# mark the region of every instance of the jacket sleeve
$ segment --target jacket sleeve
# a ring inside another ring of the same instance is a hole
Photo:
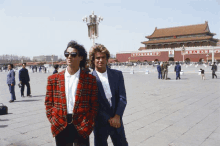
[[[19,70],[19,81],[21,81],[21,70]]]
[[[12,71],[12,84],[16,85],[15,84],[15,73],[13,69]]]
[[[28,70],[27,71],[28,83],[30,80]]]
[[[45,100],[46,111],[46,115],[48,119],[50,122],[51,123],[52,114],[53,104],[53,87],[52,82],[49,76],[48,78],[47,85],[46,89],[47,88]]]
[[[119,97],[118,103],[119,102],[117,105],[116,109],[116,113],[118,116],[119,114],[121,118],[123,114],[127,103],[126,94],[124,82],[124,78],[123,77],[122,72],[120,72],[119,79],[119,90],[118,95],[119,93],[118,97]]]

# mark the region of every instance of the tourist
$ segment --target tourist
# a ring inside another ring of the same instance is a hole
[[[29,84],[30,80],[28,70],[26,68],[26,63],[22,63],[22,68],[23,69],[19,70],[19,79],[21,86],[22,84],[21,89],[21,97],[24,97],[24,90],[26,84],[27,87],[27,96],[30,97],[31,97],[30,82]]]
[[[201,68],[200,67],[201,72],[201,76],[202,80],[205,80],[205,73],[204,75],[205,71]]]
[[[9,89],[9,90],[11,94],[11,100],[9,101],[10,103],[14,102],[15,99],[16,101],[15,92],[15,73],[13,69],[13,64],[9,64],[8,67],[7,82]]]
[[[162,66],[163,66],[163,76],[162,74],[163,79],[167,79],[165,80],[169,79],[167,78],[168,74],[168,67],[169,65],[167,61],[165,62],[164,62]]]
[[[63,71],[52,75],[48,77],[47,90],[45,99],[46,113],[48,119],[51,124],[52,133],[55,138],[56,144],[58,146],[66,146],[73,145],[73,143],[78,146],[89,146],[89,136],[93,130],[95,123],[95,118],[97,114],[98,108],[98,104],[97,99],[98,89],[95,77],[90,74],[86,74],[84,70],[82,70],[85,66],[87,55],[85,48],[81,45],[74,41],[68,42],[68,44],[64,54],[66,58],[67,68]]]
[[[215,65],[215,61],[212,66],[211,64],[212,68],[211,67],[212,72],[212,79],[214,79],[214,75],[217,79],[217,75],[215,73],[217,70],[217,66]]]
[[[158,79],[162,79],[162,71],[161,73],[162,69],[161,71],[161,66],[159,62],[158,63],[157,67],[158,75]]]
[[[176,66],[175,66],[174,70],[176,73],[176,81],[178,78],[181,79],[180,77],[181,65],[180,67],[179,62],[176,62]]]
[[[55,65],[54,67],[55,69],[53,73],[53,74],[58,73],[59,65]]]
[[[100,44],[96,44],[96,45],[92,47],[92,51],[90,54],[90,66],[94,69],[92,75],[96,76],[97,83],[99,91],[98,97],[99,105],[98,113],[95,124],[94,133],[94,146],[107,146],[107,140],[110,135],[114,146],[128,146],[127,140],[126,140],[124,128],[122,120],[123,115],[125,108],[127,104],[125,87],[124,82],[123,75],[121,71],[111,69],[107,67],[108,60],[110,56],[109,52],[105,46]]]

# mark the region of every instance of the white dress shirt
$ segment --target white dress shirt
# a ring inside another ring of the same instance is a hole
[[[75,96],[76,92],[79,79],[80,73],[80,68],[74,75],[70,75],[67,70],[67,69],[66,67],[65,76],[65,92],[66,96],[67,108],[67,113],[69,114],[73,114],[73,110],[75,102]]]
[[[107,99],[110,105],[111,108],[112,104],[111,99],[112,97],[112,93],[111,92],[109,83],[108,78],[107,70],[103,73],[101,73],[96,70],[96,71],[101,82],[105,93]]]

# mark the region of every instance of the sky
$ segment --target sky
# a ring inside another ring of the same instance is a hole
[[[216,34],[214,38],[220,39],[220,0],[147,0],[64,0],[0,0],[0,55],[7,54],[22,56],[27,56],[31,57],[41,55],[56,55],[60,58],[64,58],[63,53],[69,41],[74,40],[83,45],[88,52],[92,45],[92,40],[89,40],[87,24],[81,19],[85,16],[91,15],[93,10],[95,15],[105,18],[99,24],[99,36],[95,41],[96,43],[100,43],[106,46],[110,53],[114,55],[118,52],[125,51],[134,51],[144,46],[141,42],[149,40],[144,37],[152,34],[156,26],[158,29],[163,28],[189,25],[202,24],[207,20],[211,32]]]

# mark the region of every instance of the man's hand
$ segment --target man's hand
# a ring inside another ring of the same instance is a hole
[[[20,84],[22,84],[22,81],[20,81]]]
[[[120,128],[121,127],[120,116],[116,114],[113,118],[111,118],[108,120],[110,124],[110,126],[114,127],[115,128]]]
[[[14,84],[11,84],[12,87]]]

